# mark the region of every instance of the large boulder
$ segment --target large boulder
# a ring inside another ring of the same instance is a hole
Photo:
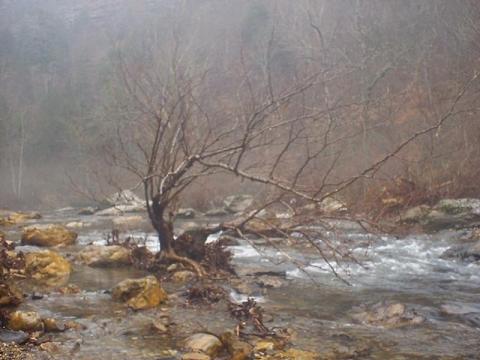
[[[74,245],[77,238],[77,234],[63,226],[54,224],[47,224],[45,225],[37,225],[24,228],[21,240],[22,245],[31,245],[44,247],[57,246]]]
[[[231,195],[233,196],[229,196],[224,200],[225,210],[226,210],[231,213],[239,213],[244,212],[250,208],[254,203],[254,198],[250,195]]]
[[[463,199],[445,199],[438,202],[435,206],[431,207],[423,205],[412,208],[408,210],[399,218],[404,223],[421,225],[428,231],[437,231],[450,228],[456,228],[470,226],[480,225],[480,199],[474,199],[467,198]]]
[[[78,261],[92,267],[117,267],[131,264],[130,251],[124,247],[120,246],[109,246],[93,245],[89,245],[79,252],[76,258]]]
[[[153,276],[148,276],[148,277],[137,279],[128,279],[121,282],[112,289],[112,297],[114,300],[126,303],[131,309],[138,310],[152,308],[157,306],[167,300],[167,294],[161,287],[157,279]]]
[[[67,260],[57,253],[53,251],[43,251],[39,252],[26,253],[25,257],[25,262],[26,274],[31,278],[42,284],[49,286],[61,286],[67,284],[72,269],[70,264]]]
[[[36,331],[43,331],[44,327],[43,321],[40,316],[37,312],[16,311],[11,313],[9,317],[8,326],[11,330],[31,332]]]
[[[223,345],[219,338],[211,334],[203,333],[198,333],[191,336],[185,340],[185,348],[189,351],[197,352],[201,352],[209,356],[214,357],[218,354],[221,349],[222,349]]]

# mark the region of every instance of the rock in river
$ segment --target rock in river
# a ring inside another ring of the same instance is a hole
[[[373,306],[371,309],[354,315],[355,319],[363,323],[377,326],[392,327],[397,327],[409,325],[416,325],[424,322],[425,320],[423,317],[415,313],[415,311],[408,310],[404,304],[400,303],[384,304],[380,303]]]
[[[161,287],[157,279],[153,276],[148,276],[148,277],[137,279],[128,279],[121,282],[112,290],[112,298],[117,301],[125,302],[130,308],[137,310],[152,308],[157,306],[167,300],[167,294]]]
[[[90,245],[81,250],[77,256],[77,260],[89,266],[94,267],[117,267],[131,264],[130,251],[124,247],[115,245],[109,246],[94,245]]]
[[[8,326],[11,330],[32,332],[33,331],[43,331],[44,326],[41,318],[38,313],[34,312],[16,311],[11,314],[8,322]]]
[[[39,252],[26,253],[25,258],[26,272],[29,277],[43,284],[50,286],[61,286],[67,283],[72,269],[70,264],[67,260],[57,253],[53,251],[43,251]]]
[[[76,233],[60,225],[52,224],[47,224],[45,225],[37,225],[28,227],[24,229],[21,240],[23,245],[31,245],[44,247],[55,246],[74,245],[77,238]]]
[[[201,352],[212,357],[216,356],[223,346],[221,341],[215,336],[210,334],[202,333],[198,333],[193,335],[186,339],[185,344],[185,348],[190,351],[197,352]]]
[[[29,335],[26,333],[22,331],[14,331],[6,329],[0,329],[0,342],[7,343],[23,344],[24,343],[29,339]]]

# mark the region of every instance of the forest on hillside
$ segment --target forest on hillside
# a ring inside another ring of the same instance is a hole
[[[273,162],[284,143],[296,139],[275,170],[277,175],[291,180],[295,175],[292,164],[307,163],[301,172],[302,186],[320,188],[326,193],[340,187],[354,177],[361,177],[339,193],[343,200],[382,208],[435,200],[443,196],[457,197],[479,195],[478,178],[480,124],[477,112],[478,81],[471,81],[477,72],[480,52],[479,8],[475,1],[287,1],[66,1],[2,0],[0,5],[0,195],[3,205],[46,207],[86,201],[84,196],[111,192],[112,188],[132,186],[132,178],[104,155],[118,151],[118,126],[134,119],[134,100],[128,93],[122,71],[127,71],[131,82],[143,81],[149,96],[154,102],[159,90],[145,80],[177,72],[177,82],[202,77],[191,93],[202,106],[192,113],[199,132],[205,131],[200,124],[208,117],[213,127],[232,126],[252,114],[272,96],[278,97],[295,87],[307,86],[295,98],[268,115],[272,117],[310,118],[276,132],[273,146],[262,146],[243,160],[245,168],[264,166],[263,160]],[[202,179],[188,190],[187,203],[201,208],[211,205],[227,194],[242,191],[265,194],[262,187],[225,174],[212,178]],[[429,128],[373,171],[362,173],[393,152],[410,137]]]

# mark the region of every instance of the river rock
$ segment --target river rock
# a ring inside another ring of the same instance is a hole
[[[221,349],[223,345],[219,338],[213,335],[204,333],[199,333],[193,335],[186,339],[185,344],[185,348],[190,351],[197,352],[201,352],[212,357],[214,357],[218,354]]]
[[[438,202],[435,206],[431,207],[424,205],[418,206],[410,209],[400,216],[400,221],[411,224],[418,224],[422,226],[428,231],[438,231],[444,229],[480,225],[480,199],[465,198],[463,199],[444,199]]]
[[[171,278],[172,280],[173,281],[177,283],[184,283],[188,282],[196,277],[195,273],[194,273],[191,271],[185,270],[181,270],[183,271],[177,271],[173,274]]]
[[[37,312],[16,311],[12,313],[11,312],[8,323],[8,327],[12,330],[19,331],[33,332],[34,331],[43,331],[44,327],[43,323],[41,318]]]
[[[225,210],[231,213],[235,213],[244,212],[253,205],[254,201],[253,197],[250,195],[231,195],[233,196],[229,196],[224,200]]]
[[[78,215],[88,216],[90,215],[94,215],[95,213],[98,209],[94,207],[85,207],[87,208],[83,208],[78,211]]]
[[[1,329],[0,327],[0,342],[7,343],[24,344],[29,339],[29,335],[26,332],[22,331],[16,331],[5,329]]]
[[[240,341],[238,337],[231,332],[227,332],[223,334],[221,340],[227,349],[231,360],[247,360],[251,358],[253,347],[249,344],[243,341]]]
[[[358,321],[371,325],[389,327],[397,327],[409,325],[414,325],[422,323],[426,320],[423,317],[417,314],[413,311],[409,311],[404,304],[400,303],[384,304],[380,303],[375,305],[369,310],[356,314],[353,317]]]
[[[177,211],[176,216],[179,219],[192,219],[196,217],[196,211],[192,208],[182,208]]]
[[[283,281],[279,278],[274,276],[270,276],[264,275],[266,276],[259,276],[255,281],[255,283],[261,287],[266,288],[278,288],[283,286],[284,285]]]
[[[46,318],[42,320],[44,325],[44,328],[46,332],[61,332],[65,331],[65,325],[52,318]]]
[[[12,284],[7,283],[3,282],[0,282],[0,307],[5,306],[13,306],[17,305],[21,303],[23,299],[23,295],[21,291],[18,289]]]
[[[112,293],[112,297],[114,300],[123,302],[133,309],[136,310],[146,309],[155,307],[167,300],[167,294],[161,287],[157,279],[153,276],[149,276],[141,279],[128,279],[123,281],[113,288]]]
[[[12,212],[1,218],[0,219],[0,226],[8,226],[21,224],[29,220],[34,220],[41,219],[41,215],[39,213],[35,212],[28,213],[18,212]]]
[[[123,231],[137,229],[139,228],[143,221],[143,217],[138,215],[134,216],[123,216],[117,217],[112,220],[113,227],[116,229],[123,230]]]
[[[444,252],[441,256],[441,258],[446,259],[457,259],[468,262],[473,262],[480,261],[480,241],[476,241],[478,242],[467,244],[458,244],[451,247]]]
[[[37,225],[25,228],[23,232],[21,241],[22,245],[30,245],[43,247],[73,245],[77,238],[77,233],[74,232],[60,225],[50,224],[44,225]]]
[[[57,253],[53,251],[44,251],[40,252],[26,253],[25,258],[26,272],[29,277],[39,282],[48,286],[60,286],[65,284],[68,280],[72,269],[70,264],[67,260]]]
[[[228,215],[230,213],[223,208],[213,208],[215,209],[208,210],[205,214],[206,217],[223,217]]]
[[[130,250],[129,250],[124,247],[115,245],[109,246],[94,245],[90,245],[81,250],[77,257],[76,256],[77,261],[81,262],[89,266],[94,267],[117,267],[131,264]]]

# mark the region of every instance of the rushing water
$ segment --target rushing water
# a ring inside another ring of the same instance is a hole
[[[360,262],[332,263],[339,275],[350,282],[350,287],[333,275],[328,264],[313,251],[294,251],[284,252],[281,248],[264,247],[261,251],[245,241],[231,247],[236,268],[241,275],[247,276],[258,271],[278,271],[287,274],[282,287],[267,290],[256,288],[248,294],[232,289],[231,296],[240,302],[249,295],[255,295],[269,314],[273,314],[273,321],[269,326],[289,327],[295,331],[294,343],[298,347],[324,353],[337,354],[332,358],[412,359],[451,358],[480,359],[480,264],[441,259],[440,255],[459,238],[460,232],[446,232],[433,235],[411,236],[399,239],[391,236],[372,236],[351,228],[335,241],[350,244],[354,255]],[[50,294],[40,300],[27,302],[24,307],[39,311],[42,315],[67,320],[74,319],[86,326],[86,330],[60,334],[54,339],[68,345],[69,353],[60,353],[60,358],[75,356],[80,359],[148,359],[175,358],[180,339],[170,336],[161,336],[151,331],[151,320],[167,311],[177,325],[177,333],[202,330],[200,324],[207,325],[212,332],[231,329],[236,325],[225,310],[213,309],[159,309],[134,313],[111,301],[107,290],[124,278],[144,276],[142,272],[130,268],[118,269],[94,269],[76,265],[70,282],[82,288],[81,294],[68,295]],[[418,325],[393,328],[361,324],[355,321],[353,315],[361,307],[369,307],[380,302],[401,302],[425,318],[425,322]],[[80,229],[79,245],[104,243],[110,227],[109,218],[79,217],[68,211],[47,215],[43,222],[63,222],[77,221],[90,222],[89,226]],[[147,246],[153,250],[158,250],[157,238],[145,228],[132,235],[145,239]],[[67,253],[76,251],[78,247],[63,250]],[[180,289],[166,289],[174,293]]]

